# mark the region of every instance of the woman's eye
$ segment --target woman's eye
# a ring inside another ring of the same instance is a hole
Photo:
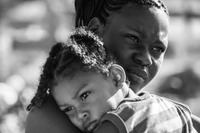
[[[131,44],[133,42],[137,44],[139,43],[139,38],[133,35],[126,35],[126,37]]]
[[[75,108],[71,107],[68,107],[64,109],[63,112],[67,113],[73,110]]]
[[[87,97],[88,97],[91,92],[86,92],[82,94],[81,93],[80,97],[83,102]]]
[[[162,53],[166,50],[164,48],[158,47],[154,47],[153,50],[159,52],[160,53]]]

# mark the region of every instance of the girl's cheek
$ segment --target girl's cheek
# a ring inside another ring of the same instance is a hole
[[[73,124],[80,129],[82,129],[82,124],[80,120],[79,120],[74,116],[69,116],[70,119]]]

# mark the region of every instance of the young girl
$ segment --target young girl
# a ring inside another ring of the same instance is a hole
[[[132,90],[136,93],[149,83],[154,77],[156,75],[162,64],[164,55],[168,45],[168,40],[169,18],[167,8],[161,0],[75,0],[75,6],[77,15],[76,20],[76,26],[84,25],[89,26],[89,29],[93,31],[101,37],[107,50],[112,53],[117,60],[120,65],[124,68],[128,78],[130,81],[130,86]],[[64,117],[64,115],[59,110],[51,96],[48,96],[48,100],[41,109],[35,109],[29,113],[27,120],[27,124],[26,131],[29,133],[36,132],[41,133],[45,129],[46,132],[52,133],[56,132],[57,133],[73,132],[78,133],[77,129],[72,127],[70,122],[68,121],[68,117]],[[36,95],[41,95],[45,96],[48,95],[41,92],[46,92],[45,89],[46,84],[48,84],[48,80],[44,80],[39,86],[44,89],[40,89]],[[31,102],[30,108],[43,99],[34,98]],[[42,78],[49,74],[51,70],[51,65],[46,67],[49,68],[41,78]],[[195,128],[198,128],[200,124],[196,123],[197,124]]]
[[[66,44],[56,44],[52,49],[50,53],[51,62],[55,65],[52,66],[52,72],[48,79],[48,84],[47,93],[52,95],[57,103],[59,108],[70,118],[71,122],[81,130],[85,132],[96,132],[98,133],[105,132],[105,125],[100,125],[106,121],[113,125],[113,130],[110,129],[109,133],[114,133],[118,132],[121,133],[150,132],[159,133],[163,132],[192,133],[197,133],[192,124],[190,110],[185,106],[163,98],[144,92],[137,95],[129,88],[129,84],[126,80],[126,75],[124,69],[113,60],[105,50],[103,44],[100,39],[91,32],[86,30],[83,28],[77,28],[69,38]],[[58,48],[63,50],[56,51]],[[39,98],[43,95],[34,98]]]

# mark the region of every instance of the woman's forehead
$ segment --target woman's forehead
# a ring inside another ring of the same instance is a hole
[[[132,26],[140,28],[142,28],[143,23],[144,24],[152,26],[152,23],[155,24],[159,23],[161,21],[166,21],[166,25],[168,25],[169,21],[168,17],[164,12],[164,11],[158,9],[151,6],[146,6],[142,7],[139,5],[132,3],[130,3],[123,7],[120,12],[116,13],[113,12],[108,19],[108,24],[113,24],[115,23],[119,25],[117,26],[123,25],[127,27],[131,27]]]
[[[117,6],[121,8],[117,8],[120,10],[128,5],[133,5],[137,7],[142,9],[142,7],[155,8],[159,10],[161,10],[167,15],[169,15],[168,10],[164,2],[165,1],[159,0],[128,0],[124,2],[124,0],[118,0],[114,2],[112,3],[113,4],[109,3],[114,6],[114,4],[119,5]],[[113,10],[113,12],[117,12],[119,10]]]
[[[140,12],[141,14],[145,11],[148,11],[150,9],[154,9],[156,11],[160,11],[158,10],[162,11],[165,15],[167,15],[163,9],[153,5],[143,4],[145,5],[135,3],[130,1],[131,2],[126,3],[128,4],[123,5],[121,9],[119,9],[119,11],[114,10],[112,13],[115,14],[119,14],[125,12],[129,12],[127,11],[131,10],[131,14],[130,12],[129,15],[137,13],[139,14]]]

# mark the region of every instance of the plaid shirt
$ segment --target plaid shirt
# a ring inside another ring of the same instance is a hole
[[[102,121],[107,120],[111,121],[118,129],[120,133],[197,133],[193,126],[191,118],[191,113],[189,108],[184,105],[166,98],[161,97],[145,92],[141,92],[138,97],[134,98],[129,97],[122,101],[119,105],[117,109],[109,112],[103,117]]]

